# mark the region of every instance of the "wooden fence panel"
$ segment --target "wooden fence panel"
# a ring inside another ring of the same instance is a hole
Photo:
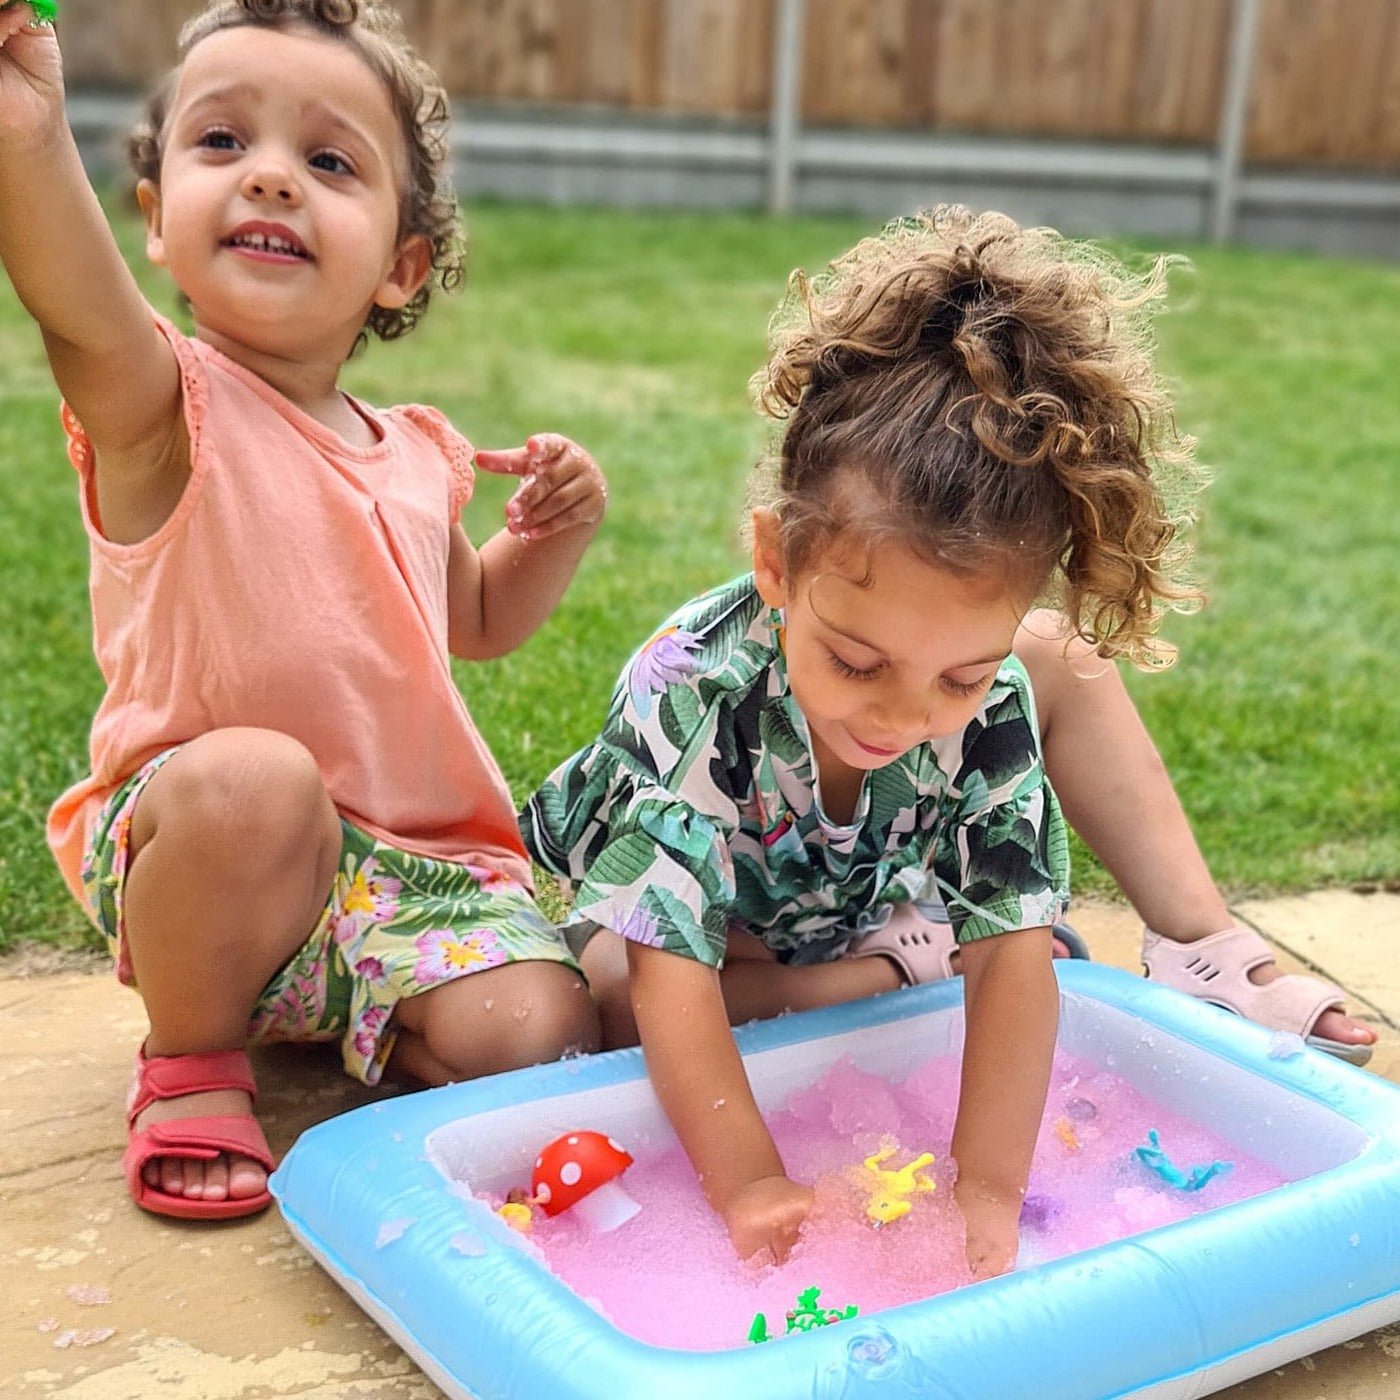
[[[705,114],[758,116],[766,111],[772,35],[772,8],[745,0],[420,0],[433,14],[427,35],[420,24],[416,35],[425,55],[453,94],[479,100],[523,101],[533,104],[581,104]]]
[[[905,0],[808,0],[802,83],[804,119],[815,124],[848,125],[854,112],[861,112],[863,124],[887,126],[911,125],[906,98],[907,74],[917,73],[929,55],[923,45],[937,42],[931,28],[915,36],[909,32],[910,8]]]
[[[470,97],[548,103],[571,103],[585,100],[584,60],[578,49],[578,16],[558,0],[477,0],[473,3],[436,8],[433,42],[425,44],[425,54],[451,92]],[[599,24],[610,23],[612,14],[600,15]]]
[[[1400,5],[1393,0],[1267,0],[1263,3],[1246,141],[1246,158],[1270,162],[1316,162],[1322,164],[1400,166]]]
[[[1041,0],[810,0],[804,116],[814,123],[942,127],[970,131],[1124,140],[1145,139],[1199,143],[1214,137],[1229,0],[1057,0],[1052,6]]]
[[[1229,0],[808,0],[801,118],[810,124],[1210,145],[1216,138],[1232,7]],[[453,95],[470,99],[763,119],[769,108],[776,0],[398,0],[408,31]],[[1381,168],[1400,167],[1400,0],[1262,0],[1245,147],[1247,161]],[[59,25],[70,85],[146,86],[174,61],[176,31],[202,0],[63,0]]]
[[[662,13],[661,74],[660,93],[663,106],[677,112],[726,116],[766,114],[769,102],[774,26],[772,5],[744,0],[660,0]]]
[[[62,0],[57,26],[65,61],[65,77],[69,87],[87,83],[146,87],[173,65],[176,57],[176,37],[184,21],[203,7],[198,0],[143,0],[139,3],[93,0]]]
[[[1145,6],[1141,42],[1143,60],[1135,80],[1135,94],[1139,116],[1139,134],[1148,139],[1212,144],[1217,137],[1219,114],[1223,106],[1231,7],[1228,0],[1184,0],[1177,4],[1149,4]],[[1159,56],[1174,53],[1176,61],[1168,65]]]

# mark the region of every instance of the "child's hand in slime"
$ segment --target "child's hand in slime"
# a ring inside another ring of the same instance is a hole
[[[798,1238],[801,1225],[811,1211],[814,1199],[813,1189],[779,1175],[759,1178],[740,1189],[722,1211],[732,1244],[741,1258],[747,1258],[765,1249],[769,1250],[775,1263],[784,1262]]]
[[[1010,1202],[999,1200],[987,1193],[975,1189],[955,1189],[955,1196],[966,1226],[966,1254],[969,1267],[975,1279],[985,1279],[1009,1272],[1014,1266],[1017,1258],[1020,1197]]]
[[[975,1279],[997,1276],[1015,1267],[1019,1218],[1047,1092],[1058,1024],[1059,992],[1052,966],[1050,929],[1042,926],[975,940],[962,945],[966,1027],[959,1104],[952,1145],[958,1175],[953,1194],[965,1221],[967,1261]]]
[[[738,1255],[746,1258],[767,1248],[778,1263],[787,1257],[814,1202],[811,1189],[790,1180],[756,1103],[729,1024],[717,969],[687,956],[630,941],[626,949],[632,1007],[652,1086],[698,1175],[705,1196],[725,1224]]]

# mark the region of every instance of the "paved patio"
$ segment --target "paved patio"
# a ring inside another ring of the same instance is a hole
[[[121,1177],[122,1105],[132,1052],[146,1029],[142,1004],[98,963],[27,956],[0,961],[0,995],[10,1057],[0,1065],[0,1256],[5,1304],[0,1320],[0,1394],[13,1400],[434,1400],[441,1393],[297,1246],[273,1209],[255,1220],[212,1226],[160,1220],[130,1206]],[[1286,969],[1305,963],[1343,985],[1356,1012],[1382,1033],[1369,1069],[1400,1084],[1400,893],[1321,892],[1293,899],[1241,904],[1235,911],[1272,940]],[[1397,1323],[1221,1392],[1229,1400],[1374,1400],[1400,1395],[1400,1329]],[[257,1056],[262,1120],[278,1155],[310,1124],[367,1101],[371,1093],[341,1077],[334,1051],[282,1047]],[[1074,917],[1098,960],[1138,971],[1138,923],[1122,905],[1083,904]]]

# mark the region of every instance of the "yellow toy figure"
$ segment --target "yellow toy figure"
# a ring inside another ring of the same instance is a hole
[[[513,1187],[508,1191],[504,1202],[495,1208],[496,1213],[512,1228],[519,1232],[528,1234],[532,1230],[534,1219],[533,1207],[536,1203],[532,1195],[521,1187]]]
[[[865,1212],[874,1227],[879,1228],[903,1217],[912,1209],[911,1196],[936,1191],[936,1183],[920,1173],[935,1161],[933,1154],[924,1152],[896,1171],[881,1166],[899,1150],[897,1143],[886,1138],[877,1153],[865,1159],[864,1170],[874,1182],[874,1188],[866,1203]]]
[[[533,1226],[533,1214],[530,1207],[523,1203],[507,1201],[496,1208],[496,1213],[512,1228],[522,1233],[529,1233]]]

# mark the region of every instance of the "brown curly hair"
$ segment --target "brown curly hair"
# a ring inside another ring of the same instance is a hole
[[[1103,252],[1045,229],[1024,229],[1003,215],[945,206],[892,224],[836,260],[815,280],[795,272],[772,326],[769,363],[750,385],[762,411],[784,423],[773,457],[762,465],[753,498],[775,507],[786,566],[795,574],[838,532],[900,540],[933,564],[965,575],[1000,568],[1064,610],[1075,633],[1107,657],[1124,656],[1143,668],[1170,664],[1175,650],[1155,635],[1164,611],[1194,608],[1204,596],[1182,574],[1190,550],[1181,533],[1203,478],[1154,369],[1150,313],[1165,294],[1169,258],[1136,276]]]
[[[399,14],[381,0],[214,0],[179,31],[178,48],[182,59],[201,40],[218,31],[254,24],[276,29],[306,28],[321,36],[350,44],[388,88],[408,154],[408,185],[401,198],[398,238],[420,234],[431,242],[433,275],[405,306],[397,308],[372,307],[356,348],[363,344],[369,331],[387,341],[411,331],[427,308],[432,284],[452,292],[463,281],[465,245],[459,207],[451,182],[448,97],[432,70],[409,46]],[[138,178],[159,182],[165,127],[179,72],[177,67],[154,92],[128,142],[129,159]]]

